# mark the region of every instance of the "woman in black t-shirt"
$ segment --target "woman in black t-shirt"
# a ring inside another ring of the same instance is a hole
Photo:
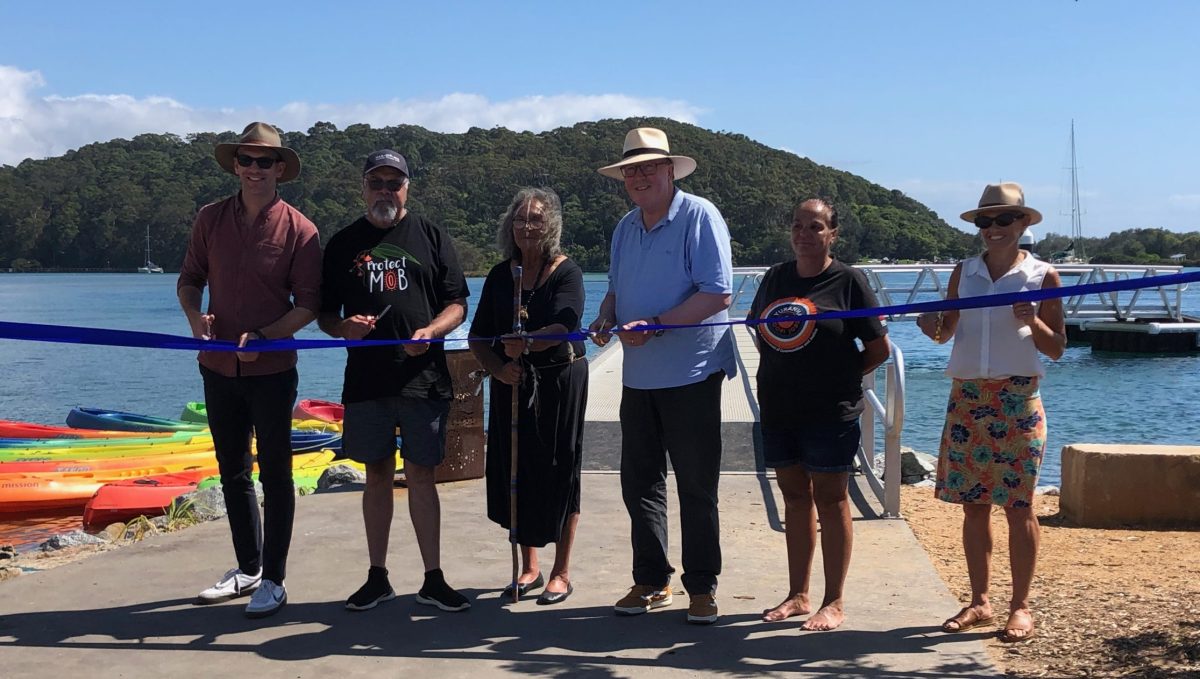
[[[488,518],[508,529],[509,525],[512,387],[519,385],[517,488],[517,542],[521,545],[523,569],[516,583],[520,594],[545,586],[537,602],[544,605],[560,603],[574,591],[569,577],[569,558],[580,509],[580,483],[584,413],[586,405],[588,370],[583,342],[538,338],[579,331],[585,297],[581,269],[561,253],[562,211],[558,196],[550,189],[523,189],[514,197],[498,229],[497,240],[505,259],[488,273],[470,332],[471,337],[499,337],[513,332],[514,267],[522,266],[521,308],[528,337],[512,337],[500,342],[470,342],[472,352],[491,376],[486,469]],[[548,580],[539,572],[537,548],[556,542],[556,558]],[[504,597],[512,597],[511,589],[505,589]]]
[[[765,464],[776,469],[777,482],[784,497],[790,588],[784,602],[762,614],[765,621],[777,621],[812,612],[809,599],[810,568],[815,548],[817,516],[820,520],[826,591],[820,609],[802,625],[805,630],[832,630],[844,622],[842,592],[850,560],[853,536],[847,482],[860,439],[858,416],[863,411],[862,376],[884,363],[890,352],[885,328],[877,317],[807,321],[803,317],[817,312],[877,307],[877,302],[862,273],[831,258],[838,225],[836,209],[824,201],[815,199],[802,202],[795,210],[789,236],[796,259],[773,266],[763,278],[747,318],[776,320],[756,326],[756,338],[761,357],[757,379]]]

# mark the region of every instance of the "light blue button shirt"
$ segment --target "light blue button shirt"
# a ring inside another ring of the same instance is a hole
[[[732,268],[729,230],[717,208],[708,200],[676,190],[666,216],[648,231],[643,227],[642,210],[637,207],[620,220],[613,234],[609,275],[609,292],[615,296],[618,325],[643,318],[648,320],[677,306],[697,292],[732,294]],[[660,389],[694,384],[723,369],[729,379],[736,375],[733,340],[729,325],[703,328],[670,330],[639,347],[623,346],[623,385],[635,389]],[[723,322],[728,320],[727,311],[721,311],[704,322]]]

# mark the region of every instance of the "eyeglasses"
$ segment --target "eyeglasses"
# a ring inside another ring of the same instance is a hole
[[[249,167],[256,163],[260,169],[269,169],[277,162],[281,160],[272,156],[260,157],[255,157],[243,154],[238,154],[236,158],[239,165],[243,167]]]
[[[367,186],[372,190],[380,190],[386,187],[388,192],[398,192],[405,184],[405,180],[385,180],[376,178],[366,179]]]
[[[529,219],[518,217],[514,217],[512,223],[514,228],[542,229],[545,226],[545,222],[543,218],[539,217],[535,219]]]
[[[666,162],[648,163],[623,166],[621,170],[622,175],[627,178],[631,178],[640,173],[643,176],[652,176],[656,174],[660,166],[671,164],[671,160]]]
[[[1025,216],[1021,213],[1008,212],[993,216],[977,215],[974,219],[974,224],[980,229],[986,229],[994,225],[1006,227]]]

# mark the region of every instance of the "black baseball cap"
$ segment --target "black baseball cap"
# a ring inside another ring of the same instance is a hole
[[[381,149],[369,154],[364,165],[363,174],[365,175],[372,171],[381,167],[391,167],[403,173],[406,178],[410,176],[406,160],[402,155],[390,149]]]

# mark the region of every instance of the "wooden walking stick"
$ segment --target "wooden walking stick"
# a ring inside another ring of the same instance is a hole
[[[518,427],[519,419],[520,382],[512,387],[511,404],[510,483],[509,503],[510,507],[510,529],[509,536],[512,552],[512,599],[514,603],[518,602],[520,595],[518,582],[519,572],[519,554],[517,532],[517,474],[519,431]],[[523,322],[521,316],[523,266],[514,267],[513,280],[513,333],[518,334],[523,333]]]

